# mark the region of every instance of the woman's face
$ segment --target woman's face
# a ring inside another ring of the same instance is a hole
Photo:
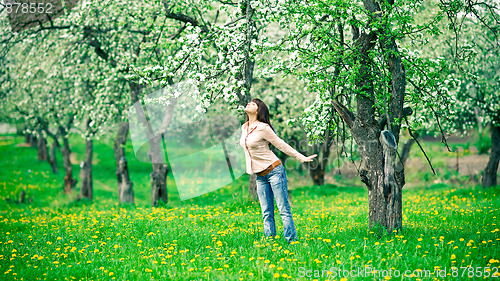
[[[256,114],[258,109],[258,107],[256,103],[252,101],[248,103],[244,110],[246,113],[251,114]]]

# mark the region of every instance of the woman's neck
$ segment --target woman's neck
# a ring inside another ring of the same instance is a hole
[[[258,121],[257,118],[257,116],[255,115],[248,115],[249,117],[249,125],[252,125],[253,123]]]

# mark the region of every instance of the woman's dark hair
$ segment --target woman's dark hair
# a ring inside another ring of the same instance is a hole
[[[269,115],[269,110],[266,104],[261,100],[257,98],[255,98],[251,100],[251,101],[256,103],[258,107],[257,112],[257,120],[261,122],[266,123],[270,126],[272,130],[276,132],[272,125],[271,126]],[[248,114],[245,114],[245,122],[249,121],[249,119]]]

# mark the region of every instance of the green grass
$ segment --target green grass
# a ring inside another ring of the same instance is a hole
[[[52,175],[48,163],[36,160],[36,149],[15,146],[23,141],[23,137],[1,136],[0,141],[0,259],[0,280],[70,280],[77,279],[100,280],[283,280],[341,280],[336,270],[336,276],[313,277],[332,267],[350,269],[370,267],[379,270],[398,270],[403,274],[405,270],[431,270],[432,276],[421,280],[450,279],[455,272],[459,277],[452,280],[466,280],[469,272],[459,267],[469,267],[484,273],[484,267],[498,268],[500,256],[499,213],[499,187],[484,190],[478,187],[438,184],[403,190],[403,231],[381,236],[368,232],[368,205],[366,189],[347,185],[304,186],[292,190],[293,212],[299,238],[298,242],[288,245],[281,236],[274,240],[264,238],[261,213],[259,204],[248,200],[245,187],[249,177],[243,176],[234,183],[206,195],[190,200],[180,201],[172,178],[168,177],[169,203],[157,208],[150,208],[149,183],[150,164],[137,162],[131,153],[128,158],[137,204],[133,206],[118,205],[112,145],[101,143],[95,143],[94,200],[89,202],[83,200],[76,202],[62,192],[63,173]],[[83,143],[78,137],[70,138],[78,160],[83,159]],[[23,204],[15,203],[22,189],[33,202]],[[364,278],[347,278],[347,280],[379,280],[384,278],[371,275]],[[448,277],[435,276],[436,267],[447,270]],[[277,211],[276,220],[279,236],[284,231]],[[74,176],[78,176],[79,166],[74,165]],[[312,277],[302,277],[309,269]],[[459,271],[453,272],[451,266],[456,266]],[[129,145],[126,152],[133,151]]]

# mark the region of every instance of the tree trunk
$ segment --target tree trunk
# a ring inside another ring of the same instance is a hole
[[[245,80],[244,87],[244,91],[239,90],[236,93],[239,98],[240,105],[246,106],[247,103],[251,101],[251,97],[250,92],[252,85],[253,78],[253,74],[255,62],[250,55],[250,52],[252,39],[257,39],[256,34],[252,31],[257,29],[256,26],[255,21],[252,16],[255,11],[251,5],[249,0],[247,0],[244,7],[246,8],[243,12],[245,13],[247,30],[246,31],[246,42],[244,54],[245,55],[244,60],[243,72],[239,72],[238,79]],[[249,195],[253,200],[257,200],[258,197],[256,191],[256,175],[251,174],[249,179],[249,183],[248,188]]]
[[[491,125],[491,152],[490,156],[489,161],[484,171],[482,180],[482,184],[483,188],[491,187],[497,185],[497,173],[500,160],[500,127],[498,124],[497,126]]]
[[[25,190],[22,190],[20,196],[20,198],[19,203],[24,204],[26,200],[26,194]]]
[[[29,147],[37,147],[38,143],[36,136],[30,133],[26,133],[25,136],[25,142],[31,146]]]
[[[64,129],[60,128],[62,139],[63,137],[63,147],[62,151],[64,170],[65,168],[64,187],[64,191],[66,194],[70,193],[72,188],[76,185],[77,181],[73,178],[72,171],[72,165],[70,161],[70,156],[71,152],[69,144],[68,137]]]
[[[150,158],[152,162],[153,171],[150,175],[151,181],[151,200],[152,206],[157,206],[159,200],[161,199],[164,203],[168,203],[168,197],[166,180],[167,174],[169,169],[167,164],[165,164],[166,160],[163,158],[163,154],[160,149],[161,141],[157,139],[153,139],[149,141],[151,146],[148,152]]]
[[[146,131],[150,148],[148,152],[148,155],[151,161],[153,170],[150,175],[151,189],[151,200],[152,206],[157,206],[159,200],[161,199],[164,203],[168,203],[168,197],[166,179],[167,174],[169,169],[165,158],[160,145],[163,145],[163,132],[153,132],[151,125],[148,120],[141,101],[139,99],[139,95],[143,87],[136,83],[130,81],[129,85],[131,89],[132,98],[139,120],[141,120]],[[161,130],[166,130],[171,119],[173,107],[175,106],[177,100],[174,98],[166,109],[164,118],[162,121]]]
[[[314,144],[311,150],[313,153],[308,153],[307,151],[303,151],[298,148],[302,154],[306,155],[313,154],[318,154],[318,157],[314,158],[312,162],[302,164],[306,166],[314,185],[319,186],[324,185],[324,181],[325,169],[327,158],[325,159],[320,151],[324,152],[323,145]]]
[[[374,136],[370,135],[363,140],[357,140],[363,160],[364,165],[360,172],[361,179],[366,185],[368,189],[369,203],[369,228],[379,233],[385,231],[389,233],[402,227],[402,184],[397,179],[395,169],[396,152],[397,146],[393,135],[389,130],[385,130],[379,133],[380,140],[372,140]],[[377,134],[377,130],[373,127],[371,131]]]
[[[86,156],[81,169],[80,174],[81,181],[82,183],[80,193],[80,198],[86,198],[92,200],[93,196],[93,191],[92,170],[92,166],[93,144],[93,140],[86,140]]]
[[[319,186],[324,185],[324,174],[325,176],[324,164],[318,163],[321,161],[315,160],[316,161],[312,162],[314,164],[309,164],[309,172],[313,182],[313,184]]]
[[[395,172],[395,163],[397,147],[399,142],[400,124],[403,117],[403,108],[406,84],[406,72],[394,37],[381,34],[378,37],[380,46],[383,51],[387,66],[391,76],[389,87],[388,109],[387,118],[388,130],[382,131],[380,138],[372,139],[373,142],[379,140],[377,147],[379,151],[382,143],[382,153],[376,151],[377,158],[375,167],[377,173],[381,172],[379,164],[382,164],[382,174],[372,174],[371,180],[376,181],[377,185],[373,185],[372,193],[376,193],[376,199],[369,205],[379,208],[375,210],[371,208],[370,223],[372,227],[379,222],[385,229],[389,233],[402,228],[402,189],[405,183],[404,166]],[[374,14],[381,15],[380,5],[374,0],[365,0],[364,6]],[[387,25],[383,24],[384,32],[389,32],[391,28]],[[366,78],[371,77],[367,73]],[[380,134],[380,128],[377,133]],[[364,55],[368,55],[367,51]]]
[[[38,143],[38,160],[43,161],[48,161],[47,142],[46,140],[41,133],[39,134]]]
[[[315,150],[313,154],[317,154],[320,156],[312,159],[314,161],[307,164],[314,185],[320,186],[325,184],[325,180],[324,180],[326,168],[328,162],[330,151],[331,146],[333,142],[332,141],[330,136],[330,132],[327,130],[325,133],[325,139],[321,146],[315,144],[314,147],[319,146],[319,149]]]
[[[117,169],[116,174],[118,182],[118,194],[120,203],[134,203],[134,197],[133,184],[130,180],[128,168],[127,163],[125,156],[125,152],[124,147],[126,142],[129,129],[129,122],[121,122],[117,135],[115,139],[114,148],[115,160],[117,164]]]
[[[399,141],[400,125],[394,122],[403,118],[403,104],[406,84],[404,67],[394,38],[386,37],[378,38],[377,31],[373,31],[369,33],[359,32],[359,28],[353,25],[354,43],[356,58],[360,66],[358,74],[355,80],[355,86],[360,91],[356,95],[357,117],[347,108],[334,99],[333,104],[335,109],[349,127],[358,146],[363,163],[360,173],[361,180],[365,183],[368,189],[369,203],[369,225],[370,229],[384,230],[389,233],[402,228],[402,202],[401,191],[404,184],[404,170],[395,171],[394,165],[397,145]],[[374,47],[377,37],[384,54],[391,73],[391,79],[389,87],[390,97],[387,102],[388,108],[386,116],[389,130],[382,131],[375,117],[375,102],[373,79],[373,62],[369,54],[370,50]],[[376,18],[381,15],[380,7],[374,0],[364,0],[364,7]],[[382,25],[382,29],[388,27]]]
[[[251,200],[256,201],[258,200],[257,189],[257,182],[256,184],[257,175],[253,173],[251,173],[249,179],[249,184],[248,188],[249,196]]]
[[[60,148],[59,147],[57,140],[55,138],[51,145],[49,163],[51,167],[53,173],[57,174],[58,173],[58,169],[56,157],[56,148]]]
[[[393,181],[387,173],[385,167],[391,161],[387,161],[391,154],[384,155],[384,147],[377,137],[380,136],[380,132],[374,123],[372,126],[356,126],[353,130],[353,134],[358,144],[363,161],[363,166],[360,172],[361,179],[366,185],[368,189],[369,203],[369,229],[375,228],[378,233],[384,229],[388,232],[390,232],[401,224],[390,225],[391,218],[400,217],[400,214],[396,214],[388,212],[389,210],[393,212],[397,210],[392,202],[399,200],[396,196],[398,190],[393,190],[393,185],[386,184]]]

